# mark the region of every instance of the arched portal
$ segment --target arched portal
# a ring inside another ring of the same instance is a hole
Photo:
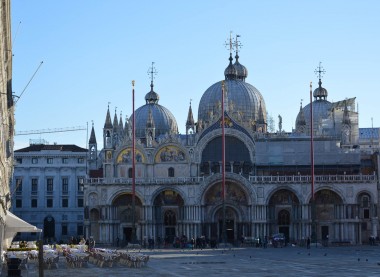
[[[226,208],[225,218],[226,226],[226,238],[229,242],[233,242],[242,236],[251,236],[251,225],[246,216],[249,212],[248,196],[241,184],[228,180],[225,184],[225,199],[224,203]],[[222,182],[217,182],[208,188],[204,195],[204,206],[206,217],[202,232],[206,236],[212,240],[218,241],[222,240],[223,216]]]
[[[133,195],[130,193],[123,193],[114,198],[112,202],[112,206],[117,207],[117,218],[120,222],[120,227],[119,234],[115,234],[120,238],[122,238],[122,244],[132,242],[133,238],[133,226],[135,229],[135,238],[141,237],[141,233],[139,236],[139,231],[141,231],[140,223],[141,219],[142,211],[142,203],[139,197],[135,196],[135,206],[133,207],[132,199]]]
[[[268,204],[267,219],[270,225],[268,236],[275,234],[280,233],[284,234],[286,241],[297,239],[300,235],[301,229],[300,222],[302,218],[302,212],[300,203],[298,198],[295,193],[289,190],[285,189],[281,189],[274,192],[270,198]]]
[[[316,239],[320,241],[325,244],[331,236],[333,238],[340,235],[334,233],[334,222],[341,217],[345,212],[342,198],[335,192],[328,189],[324,189],[316,192],[314,197],[315,201],[315,206],[313,209],[312,203],[312,199],[310,199],[311,210],[312,230],[312,239]],[[350,213],[349,208],[346,212]]]
[[[168,189],[161,192],[155,197],[154,202],[154,219],[156,223],[156,230],[152,230],[152,234],[159,240],[164,239],[165,243],[169,244],[173,243],[176,236],[180,236],[181,234],[180,226],[183,220],[183,216],[184,201],[181,195],[177,192],[173,190]]]

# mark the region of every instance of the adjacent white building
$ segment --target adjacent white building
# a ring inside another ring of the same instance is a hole
[[[83,209],[84,205],[83,186],[84,180],[86,176],[87,150],[75,145],[64,145],[33,144],[25,148],[14,151],[15,164],[13,181],[11,187],[13,193],[12,202],[12,212],[19,217],[43,230],[42,236],[45,241],[65,241],[72,236],[79,236],[83,235]],[[19,233],[19,239],[32,240],[38,239],[39,233]]]

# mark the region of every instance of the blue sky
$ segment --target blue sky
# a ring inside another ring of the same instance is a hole
[[[323,79],[323,86],[329,91],[328,100],[332,102],[355,96],[359,107],[359,127],[371,127],[371,117],[375,127],[380,125],[378,106],[380,95],[379,87],[380,65],[380,1],[372,0],[355,1],[347,0],[296,1],[276,0],[259,1],[247,0],[224,1],[210,0],[177,1],[71,0],[12,0],[13,74],[13,90],[16,95],[20,95],[40,63],[44,62],[15,106],[16,131],[63,128],[90,125],[94,122],[99,148],[102,148],[102,133],[108,102],[113,116],[116,106],[117,113],[130,116],[132,111],[131,80],[135,80],[136,108],[144,104],[144,96],[150,89],[150,79],[147,72],[153,61],[158,72],[154,80],[155,90],[160,96],[160,104],[169,109],[176,118],[180,133],[185,133],[185,125],[190,98],[196,121],[199,100],[208,87],[224,78],[224,70],[228,63],[229,52],[224,45],[231,31],[241,36],[242,47],[239,61],[248,68],[248,81],[263,94],[268,112],[274,119],[277,127],[278,115],[282,115],[282,126],[285,131],[292,131],[302,98],[305,106],[309,101],[309,81],[316,87],[319,80],[314,72],[320,61],[326,72]],[[15,149],[27,146],[30,139],[44,139],[50,143],[73,144],[86,147],[87,131],[15,136]]]

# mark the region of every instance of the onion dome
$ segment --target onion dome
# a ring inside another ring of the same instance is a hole
[[[147,126],[147,122],[154,121],[155,132],[155,136],[158,137],[161,135],[170,134],[178,134],[178,126],[175,118],[171,112],[166,108],[158,104],[159,99],[159,95],[153,91],[153,82],[151,82],[151,91],[146,94],[145,98],[146,104],[138,108],[135,112],[135,118],[136,122],[135,127],[135,132],[136,138],[145,138],[145,133]],[[133,113],[129,120],[133,121]]]
[[[313,95],[315,99],[327,99],[328,93],[326,89],[322,87],[322,83],[320,78],[319,81],[319,87],[314,90]]]
[[[237,72],[237,79],[245,81],[248,75],[248,71],[246,67],[244,65],[240,64],[238,60],[239,58],[238,54],[236,53],[234,66]]]
[[[237,77],[237,71],[235,67],[232,63],[233,58],[232,57],[232,53],[230,53],[229,61],[230,61],[229,65],[227,67],[224,72],[225,78],[225,80],[235,80]]]
[[[158,103],[159,97],[159,96],[155,91],[154,93],[153,86],[154,88],[153,82],[152,80],[150,87],[151,85],[151,91],[146,94],[145,99],[147,104],[150,103],[155,104],[153,103]]]

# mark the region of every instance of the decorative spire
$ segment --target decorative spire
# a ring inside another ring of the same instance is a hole
[[[118,128],[119,124],[118,125],[117,111],[117,107],[115,107],[115,111],[113,123],[113,128],[116,129]]]
[[[319,84],[318,88],[315,89],[313,93],[314,98],[317,99],[317,97],[320,101],[321,99],[326,100],[328,94],[326,89],[322,87],[322,82],[321,80],[326,71],[324,69],[321,65],[321,62],[319,62],[319,66],[317,68],[314,72],[318,77],[319,79],[318,85]]]
[[[122,131],[124,130],[124,127],[122,117],[122,110],[120,113],[119,128],[119,130]]]
[[[342,123],[348,125],[352,124],[351,123],[351,122],[348,109],[347,104],[347,100],[345,100],[344,103],[344,110]]]
[[[237,72],[237,79],[240,80],[245,81],[246,78],[248,74],[248,69],[247,71],[246,67],[239,63],[238,58],[239,60],[239,56],[238,54],[239,50],[242,46],[238,39],[240,36],[241,35],[236,35],[235,43],[235,52],[236,50],[235,60],[236,60],[234,64],[235,67]]]
[[[232,35],[232,31],[231,30],[229,41],[228,40],[225,44],[225,46],[229,47],[230,54],[229,61],[230,61],[228,66],[227,67],[224,72],[226,81],[227,80],[236,80],[237,76],[237,71],[235,67],[232,63],[233,59],[232,57],[233,45]]]
[[[148,116],[146,126],[146,128],[155,128],[155,126],[152,114],[151,107],[149,107]]]
[[[89,142],[89,144],[96,144],[97,142],[96,143],[96,138],[94,128],[94,124],[92,121],[92,126]]]
[[[190,104],[189,108],[188,115],[186,123],[186,127],[188,128],[189,127],[193,127],[195,126],[195,122],[194,121],[192,109],[191,104],[192,99],[190,99]]]
[[[111,103],[108,103],[108,107],[107,111],[106,118],[104,126],[104,128],[113,128],[113,126],[111,120],[109,108],[109,104]]]
[[[300,109],[298,117],[297,116],[296,129],[297,129],[302,126],[306,126],[306,122],[303,110],[302,103],[303,99],[301,99],[300,105]]]
[[[145,97],[146,103],[147,104],[157,104],[159,99],[159,95],[153,90],[154,84],[153,85],[154,76],[157,75],[157,72],[154,66],[154,62],[152,62],[152,66],[153,67],[149,68],[148,73],[150,75],[151,81],[151,88],[150,92],[147,93]]]
[[[262,102],[260,101],[259,109],[258,114],[258,118],[257,123],[260,124],[265,124],[264,115],[262,107]]]

